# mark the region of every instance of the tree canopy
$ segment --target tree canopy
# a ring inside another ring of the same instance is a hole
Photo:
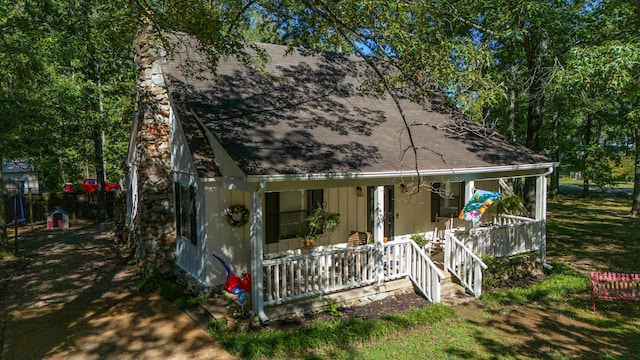
[[[48,188],[56,191],[64,181],[78,181],[89,174],[115,181],[121,178],[133,108],[135,68],[132,62],[132,40],[137,30],[148,19],[159,36],[169,31],[183,31],[196,36],[208,53],[213,67],[221,55],[236,55],[259,66],[265,57],[251,57],[247,49],[258,41],[319,50],[349,52],[362,55],[379,74],[378,82],[369,84],[374,90],[390,92],[410,86],[417,97],[444,93],[450,104],[480,123],[585,174],[585,196],[590,182],[603,186],[613,183],[612,166],[626,155],[634,157],[636,190],[633,208],[637,214],[640,195],[640,163],[638,151],[640,118],[638,109],[640,5],[621,0],[540,1],[526,0],[433,1],[343,0],[262,0],[222,1],[186,0],[42,1],[24,0],[0,3],[0,155],[5,158],[28,158],[35,164]]]

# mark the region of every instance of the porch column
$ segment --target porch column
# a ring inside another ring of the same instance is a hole
[[[384,205],[384,186],[379,186],[374,190],[373,199],[374,204],[373,225],[372,233],[375,247],[375,264],[377,280],[377,285],[382,285],[384,281],[384,258],[383,249],[384,227],[384,216],[385,212]]]
[[[250,233],[251,253],[251,267],[252,271],[251,292],[252,310],[259,318],[262,323],[267,323],[269,320],[263,310],[264,305],[263,292],[263,225],[263,199],[265,184],[261,183],[259,189],[251,193],[251,206]]]
[[[546,264],[546,219],[547,197],[547,190],[546,179],[545,175],[539,175],[536,180],[536,204],[535,219],[541,221],[540,230],[540,242],[541,240],[540,249],[540,255],[542,264]]]
[[[465,199],[464,204],[467,204],[472,197],[475,189],[475,181],[472,180],[465,183]]]

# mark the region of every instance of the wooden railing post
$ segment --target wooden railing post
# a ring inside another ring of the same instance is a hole
[[[374,209],[373,236],[375,247],[375,263],[377,282],[378,285],[382,285],[384,281],[384,256],[383,252],[384,222],[384,216],[385,212],[384,205],[384,186],[378,186],[374,191]]]
[[[482,291],[482,268],[479,262],[474,262],[474,285],[473,283],[474,293],[475,297],[477,298],[481,295]]]

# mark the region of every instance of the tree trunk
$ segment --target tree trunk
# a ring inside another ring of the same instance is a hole
[[[0,194],[0,247],[6,247],[8,243],[7,244],[8,239],[6,222],[5,219],[6,217],[4,203],[4,187],[3,182],[2,159],[2,155],[0,152],[0,189],[1,187]]]
[[[550,184],[549,188],[548,195],[550,198],[554,198],[557,194],[559,191],[559,179],[560,175],[559,173],[559,169],[556,167],[550,176]],[[559,163],[560,159],[560,155],[556,151],[551,159],[556,163]]]
[[[591,115],[587,115],[585,127],[584,144],[584,151],[583,176],[583,181],[582,198],[589,198],[589,179],[588,170],[590,159],[589,149],[590,145],[591,137],[591,128],[592,124]]]
[[[552,121],[554,127],[553,144],[553,152],[552,159],[555,163],[559,163],[560,159],[560,154],[557,136],[556,134],[560,131],[559,126],[559,118],[557,110],[554,114]],[[550,182],[548,194],[549,198],[554,198],[559,191],[559,178],[560,176],[558,167],[557,169],[556,167],[550,176]]]
[[[512,76],[510,87],[510,101],[508,111],[508,133],[506,134],[510,140],[515,142],[516,140],[515,121],[516,123],[516,100],[517,96],[516,91],[516,75],[515,66],[512,66],[511,76]]]
[[[98,217],[101,221],[106,219],[106,199],[104,190],[105,178],[105,174],[103,166],[103,154],[102,131],[100,124],[95,124],[93,132],[93,137],[95,156],[97,187],[97,191]]]
[[[529,37],[525,37],[524,44],[525,52],[527,60],[527,68],[530,84],[527,91],[528,97],[527,120],[527,129],[526,146],[538,153],[540,150],[540,136],[542,128],[542,117],[541,112],[544,87],[542,63],[540,51],[542,51],[539,43]],[[535,188],[535,178],[526,178],[525,182],[524,197],[525,206],[530,214],[535,214]]]
[[[636,217],[640,216],[640,129],[636,127],[635,132],[635,138],[634,161],[634,186],[633,190],[632,203],[631,216]]]

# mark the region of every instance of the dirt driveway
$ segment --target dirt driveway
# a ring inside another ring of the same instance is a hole
[[[218,359],[234,359],[219,347],[195,322],[172,304],[156,295],[138,292],[136,288],[136,280],[127,259],[119,255],[113,244],[113,235],[109,224],[77,223],[67,230],[48,231],[42,226],[33,230],[26,229],[19,240],[20,254],[24,254],[28,261],[21,265],[14,261],[12,265],[0,264],[0,359]]]

